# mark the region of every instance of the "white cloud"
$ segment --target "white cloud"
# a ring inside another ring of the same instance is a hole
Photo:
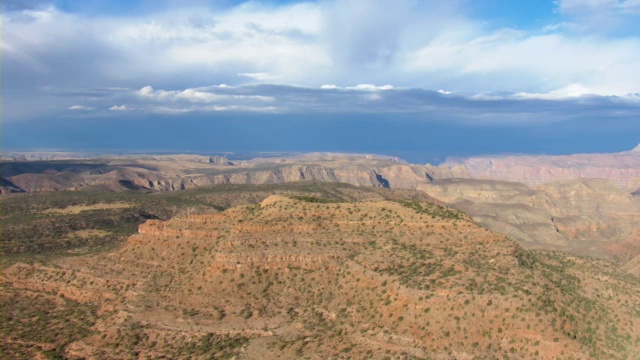
[[[138,95],[139,94],[143,96],[146,96],[152,93],[153,93],[154,90],[152,86],[146,86],[142,88],[138,91]]]
[[[637,21],[640,20],[640,0],[557,0],[558,11],[568,19],[567,28],[579,31],[585,31],[601,33],[605,33],[626,32],[630,31],[637,36]]]
[[[321,89],[330,90],[336,89],[357,90],[366,91],[370,91],[389,90],[394,89],[394,86],[387,84],[388,85],[377,86],[373,84],[358,84],[354,86],[349,86],[342,88],[334,84],[327,84],[320,86]]]
[[[163,114],[179,116],[186,114],[215,117],[214,113],[227,113],[231,117],[241,118],[245,113],[289,115],[296,114],[375,114],[380,115],[389,114],[427,120],[436,119],[479,125],[511,125],[554,122],[585,118],[620,119],[635,119],[640,112],[640,98],[639,94],[623,96],[604,96],[594,95],[595,91],[584,84],[578,83],[546,92],[484,92],[478,93],[442,91],[436,91],[407,87],[395,88],[370,84],[365,86],[334,87],[340,91],[334,91],[315,86],[263,85],[258,84],[223,87],[216,85],[179,89],[164,89],[147,86],[137,90],[123,88],[111,89],[102,96],[93,99],[92,106],[74,105],[77,113],[86,108],[118,110],[136,110],[123,112],[119,116],[137,117],[143,114]],[[110,112],[96,113],[104,116]]]
[[[372,84],[359,84],[353,87],[346,87],[346,89],[362,90],[367,91],[388,90],[394,89],[394,86],[390,85],[377,86]]]
[[[239,112],[273,113],[278,111],[278,108],[271,106],[249,106],[229,105],[227,106],[215,105],[209,106],[195,106],[183,107],[161,106],[152,106],[146,109],[150,113],[162,114],[177,115],[196,112],[228,112],[232,111]]]
[[[451,86],[461,84],[466,92],[504,91],[513,92],[538,92],[543,93],[570,86],[579,83],[600,95],[623,95],[637,92],[640,88],[640,73],[637,69],[637,59],[640,59],[640,39],[607,40],[600,38],[590,38],[578,41],[558,34],[530,35],[514,32],[503,32],[488,36],[473,38],[464,42],[455,43],[437,40],[422,49],[406,57],[406,67],[415,73],[431,73],[435,76],[442,74],[457,74],[459,78],[468,81],[441,81]]]
[[[518,98],[529,99],[535,99],[556,100],[573,98],[577,98],[590,95],[595,95],[596,91],[593,90],[586,87],[581,84],[573,84],[566,87],[545,93],[530,93],[522,92],[514,94],[514,97]]]
[[[640,14],[640,1],[636,0],[557,0],[559,10],[564,13],[570,14],[583,13],[590,13],[599,12],[602,16],[604,12],[617,12],[625,14]]]
[[[95,110],[95,107],[88,106],[82,105],[73,105],[68,107],[69,110],[80,111],[91,111]]]
[[[575,84],[544,93],[526,92],[510,93],[502,92],[454,93],[446,90],[434,91],[411,88],[398,88],[361,83],[360,86],[342,87],[328,87],[339,91],[330,91],[326,88],[280,85],[250,85],[222,88],[216,85],[194,88],[171,90],[145,88],[135,91],[122,89],[103,101],[119,99],[136,108],[136,113],[184,114],[190,112],[253,112],[289,114],[305,112],[310,113],[398,113],[427,114],[438,112],[453,114],[458,113],[463,117],[471,116],[479,122],[506,123],[527,117],[522,114],[544,112],[555,107],[559,115],[553,115],[555,109],[547,114],[553,118],[568,113],[580,114],[586,111],[603,111],[618,106],[628,113],[639,112],[640,97],[636,95],[620,96],[600,96],[592,89],[580,84]],[[499,121],[490,117],[495,116],[502,117]]]
[[[246,77],[261,81],[269,80],[273,80],[278,78],[278,76],[273,75],[266,73],[258,72],[260,73],[238,73],[239,76]]]
[[[189,88],[182,90],[156,90],[150,86],[145,86],[136,92],[139,97],[166,102],[184,101],[194,103],[218,103],[228,101],[252,101],[271,102],[275,100],[274,97],[258,95],[247,95],[232,93],[217,93],[216,90],[221,89],[228,89],[228,86],[217,86],[194,88]]]
[[[75,89],[79,95],[69,103],[82,103],[91,98],[87,89],[113,87],[130,88],[129,95],[110,98],[99,106],[127,103],[139,110],[141,104],[190,109],[195,107],[216,106],[226,110],[248,107],[281,109],[280,97],[269,94],[246,94],[234,89],[255,82],[280,85],[293,84],[310,88],[368,91],[395,90],[391,84],[401,88],[448,89],[445,93],[491,95],[499,92],[520,93],[520,97],[557,98],[570,96],[582,86],[586,94],[622,96],[640,92],[640,72],[637,65],[640,54],[640,37],[637,33],[618,38],[571,31],[571,23],[589,23],[582,14],[612,14],[614,18],[636,15],[640,0],[561,0],[556,4],[566,23],[544,25],[530,31],[491,28],[482,21],[464,17],[464,1],[381,0],[374,3],[363,0],[328,0],[290,5],[268,5],[252,2],[222,10],[203,8],[172,8],[144,15],[121,17],[72,14],[50,7],[37,10],[2,12],[3,38],[0,44],[3,54],[3,74],[6,87],[19,90],[5,96],[7,118],[40,116],[60,99],[35,90],[47,85]],[[41,106],[36,107],[19,97],[28,92]],[[201,87],[203,81],[222,85]],[[360,84],[352,87],[340,87],[334,84]]]

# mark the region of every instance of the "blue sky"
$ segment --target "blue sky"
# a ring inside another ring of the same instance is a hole
[[[5,0],[2,4],[2,145],[4,149],[54,148],[64,149],[101,148],[140,150],[165,148],[180,151],[344,151],[405,153],[418,161],[452,155],[509,152],[540,152],[555,153],[617,151],[633,147],[640,139],[640,0],[551,0],[547,1],[463,0],[391,0],[257,1],[77,1]],[[134,141],[145,135],[144,128],[153,128],[154,141]],[[321,141],[331,135],[331,127],[339,141]],[[455,139],[456,146],[447,146],[442,137]],[[260,141],[260,134],[268,134],[273,141]]]

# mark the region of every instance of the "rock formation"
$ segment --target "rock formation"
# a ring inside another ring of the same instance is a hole
[[[583,178],[595,178],[608,179],[630,192],[639,189],[640,175],[640,145],[631,151],[609,154],[584,154],[551,156],[543,155],[486,156],[466,158],[451,158],[445,163],[450,166],[461,166],[472,178],[500,180],[536,185],[559,180],[567,180]]]
[[[222,157],[202,157],[195,155],[143,155],[125,160],[119,158],[94,160],[79,162],[6,162],[2,164],[3,179],[14,184],[16,190],[29,191],[45,191],[74,190],[98,186],[115,190],[125,188],[133,188],[160,191],[176,191],[201,186],[223,184],[267,184],[314,180],[322,182],[340,182],[360,186],[403,188],[415,188],[419,185],[443,178],[456,177],[464,178],[468,176],[461,167],[409,165],[394,158],[358,155],[328,154],[320,154],[286,158],[256,159],[235,164]]]
[[[16,264],[4,269],[2,298],[9,316],[3,317],[3,353],[12,358],[50,356],[97,359],[118,358],[236,358],[240,359],[319,358],[537,358],[630,358],[639,351],[635,335],[640,333],[640,322],[635,315],[640,304],[637,282],[606,263],[543,252],[526,251],[502,235],[484,229],[463,214],[435,203],[410,201],[326,202],[271,196],[258,204],[232,208],[220,213],[177,217],[167,221],[150,220],[121,246],[105,254],[69,257],[49,264]],[[24,333],[24,324],[45,324]],[[53,335],[79,329],[61,340]]]
[[[209,158],[209,163],[216,165],[229,166],[233,165],[233,163],[229,161],[226,157],[222,156],[214,156]]]
[[[452,179],[418,187],[430,195],[466,212],[478,222],[494,230],[505,234],[529,248],[554,248],[595,256],[623,256],[607,251],[607,245],[625,241],[631,233],[640,227],[640,200],[622,190],[610,181],[599,179],[586,179],[552,182],[532,188],[520,183],[486,180],[472,180]],[[633,254],[627,252],[626,257]]]

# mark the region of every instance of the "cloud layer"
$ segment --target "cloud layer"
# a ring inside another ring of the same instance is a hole
[[[640,3],[636,0],[560,0],[556,10],[562,21],[548,23],[535,30],[497,28],[465,11],[469,1],[397,1],[330,0],[319,2],[272,5],[250,2],[223,9],[199,6],[163,9],[142,15],[116,16],[65,12],[45,2],[32,2],[30,6],[5,5],[3,13],[2,63],[5,122],[36,118],[61,113],[91,113],[115,116],[126,113],[255,112],[284,113],[308,111],[339,112],[433,112],[435,108],[460,112],[489,121],[503,121],[509,108],[514,122],[534,104],[556,112],[555,119],[567,114],[566,108],[605,111],[636,112],[640,90],[640,35],[632,29],[640,17]],[[481,108],[483,116],[472,115]]]
[[[351,86],[340,86],[328,84],[317,87],[265,84],[255,84],[235,86],[223,84],[211,86],[173,90],[156,89],[151,86],[145,86],[139,89],[109,89],[79,105],[70,106],[66,111],[84,117],[91,116],[95,118],[113,116],[117,112],[126,117],[149,115],[167,115],[178,116],[188,114],[199,116],[226,113],[240,118],[243,114],[283,115],[303,117],[310,114],[339,115],[359,114],[365,118],[376,115],[411,117],[418,120],[449,121],[464,125],[521,125],[546,124],[563,121],[579,121],[583,118],[599,117],[604,120],[636,118],[640,112],[640,95],[614,96],[607,97],[590,95],[581,87],[563,89],[559,92],[541,93],[505,93],[495,92],[473,93],[459,93],[443,90],[434,91],[415,88],[400,88],[389,85],[359,84]]]

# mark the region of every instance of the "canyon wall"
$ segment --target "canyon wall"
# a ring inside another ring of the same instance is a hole
[[[631,151],[609,154],[582,154],[550,156],[546,155],[537,155],[489,156],[448,159],[445,165],[462,167],[472,178],[500,180],[525,183],[531,185],[537,185],[553,181],[586,178],[592,178],[609,179],[630,192],[640,189],[640,145]]]

